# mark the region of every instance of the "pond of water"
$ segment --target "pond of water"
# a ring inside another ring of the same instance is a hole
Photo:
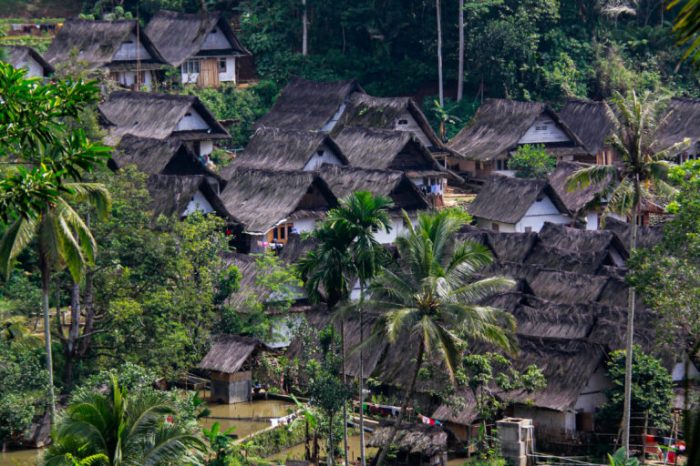
[[[11,451],[4,453],[0,453],[0,466],[31,466],[36,465],[42,451],[43,450],[25,450]]]
[[[282,465],[286,459],[304,459],[305,449],[304,444],[300,444],[280,452],[265,459],[278,462],[279,461]],[[359,435],[355,435],[348,438],[348,442],[349,458],[360,458],[360,439]],[[366,448],[366,453],[368,457],[373,457],[377,452],[377,448]],[[326,451],[326,446],[323,441],[320,446],[322,454]],[[369,433],[365,438],[366,443],[368,441],[370,434]]]

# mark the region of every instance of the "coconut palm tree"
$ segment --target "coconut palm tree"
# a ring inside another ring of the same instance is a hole
[[[697,63],[700,59],[700,22],[700,0],[670,0],[667,7],[669,10],[682,5],[676,16],[673,29],[677,36],[677,42],[679,46],[686,46],[687,50],[684,54],[683,59],[690,58],[692,62]]]
[[[357,192],[341,200],[338,208],[331,210],[323,224],[314,232],[314,236],[319,242],[318,247],[309,252],[300,262],[299,266],[306,290],[311,300],[325,302],[332,312],[340,302],[348,299],[356,278],[360,280],[362,301],[367,283],[379,268],[380,258],[383,251],[373,236],[381,230],[389,231],[390,223],[387,211],[392,202],[387,198],[373,195],[368,192]],[[345,346],[343,341],[341,350],[342,354],[341,371],[345,379]],[[346,464],[348,457],[346,421],[344,431]],[[344,338],[344,319],[341,319],[341,338]],[[344,407],[344,419],[347,420],[346,408]]]
[[[376,234],[380,231],[389,232],[391,228],[388,210],[392,205],[392,201],[387,197],[375,196],[368,192],[357,192],[340,201],[340,206],[329,213],[327,220],[331,227],[351,232],[348,237],[353,241],[345,247],[350,253],[352,265],[360,286],[360,298],[357,304],[360,328],[359,363],[360,373],[358,377],[360,408],[359,416],[361,465],[366,466],[366,461],[364,434],[364,416],[362,405],[364,386],[363,348],[364,332],[363,323],[363,307],[368,283],[377,275],[385,257],[385,249],[376,239]]]
[[[168,464],[203,464],[203,455],[208,450],[202,438],[191,433],[178,423],[176,406],[164,399],[162,394],[154,391],[144,391],[130,396],[120,385],[113,374],[109,394],[91,392],[76,399],[69,405],[57,425],[52,444],[43,460],[43,466],[55,466],[72,465],[74,460],[95,457],[101,458],[96,463],[111,466],[126,466]]]
[[[689,142],[685,141],[666,148],[660,149],[655,146],[655,136],[665,98],[653,95],[649,90],[639,96],[633,90],[625,97],[616,92],[613,100],[616,110],[616,128],[609,141],[622,162],[617,166],[609,165],[595,165],[576,171],[567,181],[567,190],[584,189],[592,184],[601,183],[608,183],[606,196],[609,198],[603,214],[603,219],[609,214],[613,213],[630,217],[631,230],[629,248],[630,254],[636,249],[637,229],[642,204],[652,198],[651,192],[667,193],[673,190],[665,181],[670,165],[666,158],[682,149]],[[623,447],[629,456],[629,446],[632,375],[632,359],[636,294],[634,287],[628,287],[628,307],[626,345],[625,397],[622,423]]]
[[[75,283],[79,283],[84,274],[87,265],[94,262],[96,243],[88,227],[71,204],[77,202],[89,203],[95,206],[99,214],[104,215],[109,211],[111,199],[104,185],[93,183],[76,182],[64,184],[62,193],[56,198],[54,203],[45,208],[38,216],[28,218],[20,217],[9,225],[0,241],[0,266],[7,276],[13,261],[21,251],[35,239],[42,285],[42,301],[47,368],[49,375],[48,389],[51,419],[55,419],[55,403],[49,309],[49,293],[51,273],[66,265]]]
[[[512,287],[514,281],[498,276],[474,281],[473,273],[491,263],[492,257],[484,246],[470,242],[460,242],[454,239],[459,230],[470,219],[466,213],[453,210],[444,210],[437,213],[419,215],[417,225],[413,226],[407,216],[405,220],[409,228],[408,235],[395,240],[399,258],[396,267],[382,271],[371,287],[372,303],[377,309],[386,311],[379,320],[378,335],[387,339],[392,345],[398,341],[415,341],[415,363],[398,418],[376,464],[382,465],[415,392],[417,377],[425,359],[439,358],[444,364],[450,379],[454,381],[461,346],[465,338],[484,341],[510,351],[514,350],[514,320],[511,315],[493,308],[479,305],[483,299]]]

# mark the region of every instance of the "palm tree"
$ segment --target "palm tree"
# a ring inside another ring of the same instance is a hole
[[[670,0],[667,7],[669,10],[682,4],[681,8],[677,13],[673,29],[677,36],[677,42],[679,46],[687,46],[687,49],[683,56],[684,59],[690,58],[692,62],[697,63],[700,59],[700,35],[697,34],[700,32],[700,0]]]
[[[156,391],[144,391],[130,396],[120,387],[116,377],[112,375],[110,392],[106,394],[91,392],[75,400],[68,406],[64,415],[59,421],[54,434],[53,443],[43,460],[43,466],[60,466],[74,464],[68,461],[99,456],[98,464],[105,464],[109,466],[126,466],[166,464],[203,464],[202,457],[207,450],[204,440],[179,424],[176,419],[177,407]]]
[[[51,273],[65,265],[68,269],[74,281],[79,283],[84,274],[87,265],[94,262],[96,243],[88,227],[69,202],[86,202],[95,206],[99,214],[105,215],[109,211],[111,199],[105,187],[101,184],[77,182],[64,184],[64,192],[59,195],[54,203],[44,209],[37,217],[27,218],[22,217],[16,220],[8,227],[0,241],[0,266],[8,276],[13,261],[22,250],[35,238],[42,285],[42,301],[47,368],[49,375],[49,401],[52,422],[55,418],[55,403],[49,309],[49,292]]]
[[[514,281],[499,276],[472,281],[474,272],[489,264],[492,258],[487,248],[479,244],[456,241],[455,236],[459,230],[470,218],[466,213],[453,210],[444,210],[436,214],[419,214],[417,226],[413,226],[407,217],[408,235],[396,239],[399,261],[393,269],[384,269],[372,286],[372,302],[379,309],[385,309],[378,328],[378,335],[386,337],[390,343],[410,340],[416,343],[415,363],[410,384],[407,388],[398,418],[376,464],[382,465],[415,392],[417,378],[425,358],[439,357],[443,361],[451,380],[454,381],[460,347],[465,337],[490,343],[510,351],[514,349],[513,336],[514,320],[511,315],[493,308],[479,305],[483,299],[512,287]]]
[[[626,98],[617,92],[613,100],[617,111],[616,129],[610,138],[610,143],[621,159],[620,166],[596,165],[579,170],[567,180],[567,190],[582,189],[597,183],[610,183],[607,189],[609,198],[603,214],[603,218],[612,213],[629,216],[631,225],[629,250],[631,255],[636,248],[637,228],[641,204],[652,197],[650,191],[661,192],[669,192],[673,189],[664,182],[670,165],[665,159],[687,144],[687,140],[662,150],[655,147],[655,134],[664,100],[648,91],[639,96],[632,90]],[[636,294],[634,287],[629,287],[626,344],[625,396],[622,425],[623,447],[629,456],[629,446],[632,373],[632,359]]]
[[[441,0],[436,0],[436,15],[437,37],[437,50],[438,72],[439,101],[441,106],[444,106],[443,74],[442,45],[442,29],[441,6]]]
[[[376,241],[375,234],[382,230],[388,233],[391,229],[388,209],[392,206],[392,202],[389,198],[381,196],[374,196],[368,192],[356,192],[341,201],[339,208],[332,210],[329,214],[327,220],[331,227],[351,232],[348,237],[353,240],[346,248],[350,253],[352,265],[360,286],[360,297],[358,305],[360,330],[359,361],[360,373],[358,377],[360,408],[359,412],[361,465],[366,466],[364,434],[364,416],[362,405],[364,386],[363,348],[364,332],[363,323],[363,307],[367,285],[378,273],[385,257],[385,249]]]

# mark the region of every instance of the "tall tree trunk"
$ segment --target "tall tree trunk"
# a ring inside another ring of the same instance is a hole
[[[633,350],[634,336],[634,321],[636,294],[634,287],[630,286],[628,290],[628,310],[627,323],[626,346],[624,397],[622,428],[622,446],[625,450],[625,455],[628,459],[630,455],[630,436],[631,414],[632,382]],[[631,220],[630,251],[631,256],[636,249],[637,231],[637,218],[639,214],[641,199],[641,192],[639,176],[637,175],[634,181],[635,201]]]
[[[51,424],[53,424],[56,416],[55,405],[55,397],[53,379],[53,370],[52,351],[50,326],[49,307],[50,268],[46,255],[40,252],[40,265],[42,285],[42,302],[44,321],[44,330],[46,354],[46,365],[48,373],[48,388],[49,404],[51,419]]]
[[[416,359],[416,365],[409,389],[403,401],[399,415],[396,422],[392,427],[392,430],[386,443],[382,448],[379,456],[374,466],[381,466],[384,462],[388,453],[390,445],[393,443],[398,430],[403,422],[409,404],[415,392],[416,381],[423,361],[425,348],[423,339],[419,337],[419,346]]]
[[[461,101],[463,97],[464,73],[464,50],[465,46],[464,17],[464,0],[459,0],[459,13],[458,17],[459,39],[458,62],[458,71],[457,94],[457,102]]]
[[[442,107],[444,104],[443,73],[442,58],[442,32],[441,9],[441,0],[436,0],[436,10],[437,32],[437,52],[438,68],[439,102]]]
[[[333,430],[332,426],[333,416],[329,414],[329,435],[328,440],[327,463],[328,466],[332,466],[334,463],[334,456],[333,439],[332,441],[333,434]]]
[[[364,388],[363,344],[364,343],[363,324],[363,315],[364,293],[364,284],[361,280],[360,285],[360,300],[359,311],[360,333],[359,365],[359,379],[358,383],[359,389],[359,395],[360,407],[359,414],[360,436],[360,446],[361,466],[366,466],[365,436],[364,435],[364,414],[363,410]]]
[[[79,342],[81,309],[80,304],[80,287],[78,283],[74,283],[71,292],[71,321],[68,335],[64,344],[65,367],[64,371],[64,381],[67,388],[72,387],[75,358],[77,351]]]
[[[343,442],[345,466],[348,466],[349,449],[348,444],[348,435],[347,426],[348,422],[347,407],[347,400],[344,401],[342,410],[343,420]],[[341,322],[341,346],[342,344],[341,352],[342,354],[341,359],[343,384],[346,386],[347,384],[347,377],[345,369],[346,354],[345,347],[344,322],[344,317]]]
[[[302,55],[307,57],[308,51],[308,21],[307,4],[307,0],[302,0]]]

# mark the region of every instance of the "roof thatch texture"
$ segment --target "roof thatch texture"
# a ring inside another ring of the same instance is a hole
[[[443,144],[435,133],[423,112],[410,97],[376,97],[361,93],[355,93],[350,96],[345,110],[337,126],[338,128],[357,127],[391,130],[396,129],[398,120],[407,113],[413,117],[422,131],[428,139],[432,147],[441,148]]]
[[[514,178],[503,176],[492,176],[484,185],[474,201],[468,207],[469,213],[475,217],[511,224],[518,223],[535,201],[545,195],[549,196],[554,204],[559,208],[562,213],[568,214],[568,210],[556,193],[545,180],[535,180]]]
[[[310,172],[280,172],[261,170],[237,169],[231,171],[229,182],[219,196],[229,212],[243,225],[244,231],[250,234],[263,234],[298,211],[322,213],[336,205],[338,201],[328,186],[317,174]]]
[[[581,189],[569,190],[566,186],[568,178],[578,171],[586,167],[588,165],[580,163],[562,161],[557,164],[556,168],[549,176],[549,182],[552,187],[557,193],[570,212],[578,212],[582,210],[593,206],[599,202],[604,193],[607,183],[603,182],[593,183],[586,187]]]
[[[51,74],[54,70],[53,66],[39,53],[31,47],[27,46],[3,46],[2,49],[5,53],[6,57],[6,62],[12,65],[13,67],[18,68],[22,67],[29,59],[33,59],[41,66],[44,68],[44,75]]]
[[[220,335],[213,340],[211,348],[199,364],[198,367],[201,369],[231,374],[237,372],[244,364],[253,353],[257,349],[263,344],[257,339],[248,337],[229,335]]]
[[[190,14],[164,10],[160,10],[155,14],[146,27],[145,32],[151,39],[168,63],[174,66],[180,66],[183,62],[199,53],[208,34],[216,27],[221,30],[231,44],[231,48],[220,51],[241,55],[247,55],[251,53],[245,49],[236,36],[228,21],[218,12],[213,12]]]
[[[466,159],[487,161],[499,158],[505,158],[511,150],[515,149],[521,138],[543,112],[547,112],[563,129],[574,142],[578,143],[578,137],[571,132],[555,113],[548,109],[543,103],[514,101],[505,99],[486,99],[484,103],[480,106],[470,123],[466,126],[451,140],[447,144],[448,148]]]
[[[105,101],[99,105],[99,109],[106,119],[114,125],[111,129],[112,138],[117,139],[122,136],[128,134],[145,138],[164,139],[174,134],[183,139],[215,139],[228,138],[229,134],[197,97],[186,95],[163,94],[127,91],[112,92]],[[206,122],[210,126],[211,130],[207,132],[199,131],[176,131],[177,125],[185,115],[192,110],[196,111]]]
[[[565,105],[558,113],[561,119],[579,138],[587,150],[591,154],[596,154],[602,151],[607,144],[607,139],[614,130],[616,123],[616,119],[612,110],[605,101],[592,101],[577,99],[568,99]]]
[[[539,269],[528,266],[525,270],[527,283],[535,296],[554,302],[567,303],[578,303],[598,300],[609,279],[605,276],[578,274],[564,271]]]
[[[655,147],[660,150],[666,149],[677,143],[681,142],[686,138],[690,139],[691,145],[691,151],[697,150],[696,144],[700,141],[700,100],[681,98],[674,98],[669,103],[665,113],[657,129],[655,136]]]
[[[507,394],[514,402],[560,411],[573,408],[582,390],[594,372],[603,362],[606,352],[602,346],[579,340],[575,340],[540,338],[534,338],[519,336],[519,355],[514,361],[514,365],[517,369],[524,370],[531,365],[536,365],[543,373],[548,385],[543,389],[531,393],[523,391]]]
[[[393,444],[397,446],[400,451],[411,454],[421,454],[428,457],[446,452],[447,444],[447,433],[441,428],[437,426],[431,426],[419,424],[403,425],[398,431],[394,439]],[[389,439],[392,431],[392,426],[378,427],[368,441],[368,446],[373,447],[383,447]]]
[[[186,175],[205,174],[205,168],[197,159],[196,155],[189,149],[183,141],[175,138],[168,138],[163,140],[143,138],[127,135],[121,139],[112,156],[116,168],[121,168],[127,165],[135,165],[141,171],[148,174],[175,174]],[[166,169],[175,158],[182,159],[183,164],[189,159],[193,168],[199,166],[200,170],[196,172],[186,173],[174,173]]]
[[[433,413],[430,417],[445,422],[449,422],[462,425],[471,425],[477,418],[476,401],[472,392],[468,389],[463,389],[458,392],[459,397],[464,405],[458,409],[447,404],[440,405]]]
[[[175,215],[180,216],[185,210],[197,191],[201,191],[212,206],[217,214],[223,217],[228,217],[226,209],[219,199],[206,176],[200,175],[163,175],[158,174],[149,176],[147,183],[147,187],[152,199],[153,212],[155,216],[162,215],[168,216]]]
[[[303,170],[311,158],[316,157],[316,153],[324,146],[328,147],[343,163],[347,164],[348,160],[333,139],[325,133],[317,131],[271,128],[260,128],[254,133],[243,152],[239,154],[233,162],[221,172],[225,179],[228,173],[238,168],[265,169],[283,170],[288,171]]]
[[[594,254],[614,250],[624,258],[627,256],[623,243],[612,233],[604,230],[586,230],[574,228],[563,225],[559,225],[546,222],[543,226],[539,233],[540,242],[545,245],[564,251],[580,254]]]
[[[95,20],[68,19],[55,37],[45,54],[46,60],[52,64],[65,63],[76,60],[86,62],[90,68],[97,68],[111,63],[113,58],[123,42],[128,39],[130,35],[137,35],[152,58],[143,62],[164,63],[160,54],[151,42],[146,34],[139,30],[140,26],[136,20],[103,21]],[[74,58],[73,53],[78,53]]]
[[[642,248],[650,248],[660,243],[663,239],[663,224],[646,227],[639,227],[637,233],[637,247]],[[609,217],[605,221],[605,230],[613,232],[627,251],[629,249],[631,229],[629,223]]]
[[[364,92],[355,80],[341,81],[326,83],[311,81],[295,77],[290,80],[281,93],[270,111],[255,123],[255,127],[269,127],[317,131],[322,129],[336,114],[349,96],[355,92]]]
[[[354,127],[344,129],[335,135],[335,139],[341,149],[347,157],[350,165],[356,167],[382,170],[391,169],[409,172],[433,172],[438,173],[444,171],[427,148],[424,147],[413,133],[404,131],[372,129]]]
[[[389,197],[394,203],[394,209],[403,209],[407,211],[430,209],[430,205],[423,195],[404,173],[398,171],[378,170],[371,170],[331,165],[324,165],[319,172],[321,176],[327,183],[337,198],[344,198],[357,191],[367,191],[377,195]]]

